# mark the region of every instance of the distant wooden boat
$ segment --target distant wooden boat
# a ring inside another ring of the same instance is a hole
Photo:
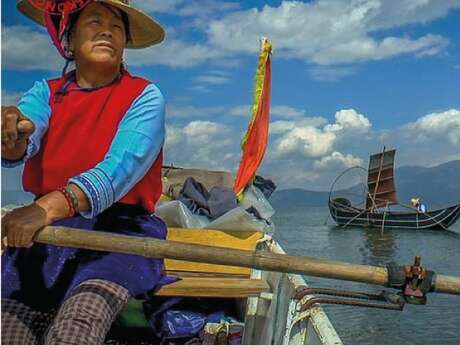
[[[356,226],[365,227],[419,229],[447,229],[456,222],[460,215],[460,204],[455,205],[442,209],[435,210],[424,213],[416,212],[400,212],[396,211],[378,212],[365,212],[361,209],[355,208],[342,204],[340,199],[329,200],[329,207],[332,217],[337,224],[341,226]]]
[[[460,216],[460,203],[444,208],[424,212],[398,202],[396,192],[394,180],[394,159],[396,150],[385,151],[385,147],[382,152],[370,156],[369,165],[367,172],[367,191],[365,196],[365,207],[355,207],[350,200],[344,197],[336,197],[332,198],[332,190],[337,180],[333,184],[329,198],[328,204],[331,216],[338,225],[344,227],[350,226],[386,228],[423,229],[442,229],[446,230],[458,220]],[[405,208],[409,211],[397,211],[388,209],[390,205],[398,205]]]

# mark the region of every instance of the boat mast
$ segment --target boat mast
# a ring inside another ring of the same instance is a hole
[[[379,184],[382,170],[383,166],[385,151],[385,145],[381,154],[378,174],[377,178],[373,193],[372,199],[373,205],[372,203],[371,211],[373,211],[376,207],[375,199]]]

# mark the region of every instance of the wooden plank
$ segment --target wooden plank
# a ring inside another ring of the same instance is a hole
[[[165,285],[155,292],[155,296],[172,296],[195,297],[226,298],[244,298],[250,296],[255,296],[263,292],[271,290],[268,284],[265,280],[259,279],[223,278],[217,277],[211,278],[187,277],[183,277],[182,279],[169,285]]]
[[[189,277],[195,277],[199,278],[206,277],[211,277],[215,278],[219,277],[224,278],[230,277],[231,278],[248,278],[250,277],[246,274],[235,274],[231,273],[211,272],[202,272],[182,271],[165,271],[165,275],[168,276]]]
[[[254,251],[258,241],[263,237],[263,233],[251,231],[244,232],[238,231],[225,231],[206,229],[195,229],[173,228],[168,228],[168,240],[177,241],[187,243],[200,244],[223,248],[230,248]],[[169,259],[165,259],[165,270],[170,271],[208,272],[211,273],[236,274],[246,276],[250,275],[250,268],[198,263],[187,261],[182,261]]]

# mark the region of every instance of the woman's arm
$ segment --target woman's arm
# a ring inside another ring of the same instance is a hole
[[[159,89],[151,83],[134,102],[120,123],[112,144],[104,159],[92,169],[70,179],[68,187],[74,192],[78,199],[79,212],[90,219],[95,216],[123,197],[148,171],[157,157],[163,144],[165,133],[164,115],[165,111],[164,99]],[[69,202],[61,191],[54,191],[42,197],[32,204],[28,206],[14,210],[2,219],[2,238],[6,234],[10,246],[31,246],[35,233],[41,228],[58,220],[69,216]]]
[[[120,123],[112,144],[103,161],[98,164],[92,169],[70,179],[68,188],[75,193],[78,200],[78,212],[88,217],[93,217],[123,197],[147,172],[152,165],[161,149],[164,139],[165,132],[164,123],[164,99],[159,89],[151,83],[133,103]],[[68,202],[62,192],[54,191],[37,200],[36,203],[46,211],[46,225],[50,224],[69,215],[69,207]]]
[[[51,109],[49,105],[50,90],[46,79],[35,83],[33,87],[23,95],[19,102],[17,107],[13,106],[9,107],[2,107],[2,166],[8,168],[17,166],[23,164],[26,160],[34,155],[39,151],[41,139],[47,130],[51,113]],[[3,144],[5,139],[12,141],[16,140],[13,146],[8,147],[7,143]],[[16,128],[16,135],[12,133]]]
[[[164,98],[159,89],[153,84],[149,84],[142,93],[133,103],[120,123],[116,134],[112,142],[111,146],[104,159],[92,169],[70,179],[70,182],[78,186],[89,199],[90,211],[81,213],[86,217],[92,218],[109,207],[124,196],[134,187],[136,183],[144,177],[156,159],[163,145],[165,134],[165,105]]]

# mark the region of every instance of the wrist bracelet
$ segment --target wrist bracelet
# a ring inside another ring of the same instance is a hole
[[[73,217],[75,214],[75,209],[71,200],[70,194],[68,192],[63,186],[61,189],[60,187],[57,191],[64,195],[65,198],[69,209],[68,217]]]
[[[78,198],[75,192],[67,185],[67,186],[63,188],[66,190],[70,197],[73,207],[75,211],[75,213],[80,213],[79,207],[79,203]]]

